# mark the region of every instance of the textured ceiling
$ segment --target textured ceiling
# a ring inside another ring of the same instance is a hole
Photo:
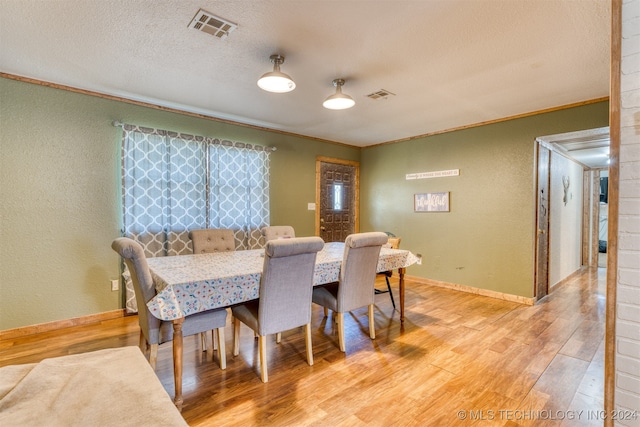
[[[414,0],[410,1],[250,0],[219,1],[201,0],[0,0],[0,71],[26,77],[274,129],[357,146],[372,145],[609,96],[610,0]],[[257,77],[273,68],[268,57],[276,52],[287,57],[281,71],[293,76],[298,88],[284,95],[264,92],[256,86]],[[225,41],[187,27],[200,8],[239,24]],[[322,108],[322,101],[335,90],[330,82],[337,77],[347,79],[343,91],[357,100],[355,108],[335,112]],[[382,88],[396,95],[374,101],[365,96]]]

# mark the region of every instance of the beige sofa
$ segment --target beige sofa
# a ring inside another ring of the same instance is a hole
[[[123,347],[47,359],[35,364],[13,365],[0,368],[0,426],[6,427],[19,426],[168,426],[188,426],[138,347]]]

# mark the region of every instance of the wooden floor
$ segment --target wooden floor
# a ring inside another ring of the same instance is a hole
[[[324,318],[321,308],[314,307],[312,322],[315,365],[306,365],[303,329],[284,332],[281,345],[269,340],[269,382],[264,384],[259,380],[257,342],[249,328],[242,327],[240,356],[232,357],[232,330],[230,322],[226,328],[227,370],[220,371],[216,354],[202,352],[196,337],[185,337],[183,416],[191,426],[307,425],[328,426],[445,426],[449,425],[514,426],[536,425],[574,426],[603,425],[597,414],[603,407],[603,360],[605,289],[605,269],[590,269],[555,287],[547,298],[537,305],[530,306],[414,283],[407,281],[407,308],[405,325],[401,328],[398,312],[394,312],[387,294],[376,295],[375,318],[377,338],[372,340],[368,337],[366,308],[345,316],[347,353],[340,353],[332,317]],[[0,342],[0,365],[34,362],[44,358],[128,345],[137,345],[138,335],[137,317],[133,316],[90,326],[82,326]],[[157,373],[168,393],[173,396],[171,345],[166,344],[160,348]],[[121,416],[114,407],[114,417]]]

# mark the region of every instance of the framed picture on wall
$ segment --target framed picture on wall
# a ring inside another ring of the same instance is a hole
[[[435,193],[424,193],[414,194],[414,212],[449,212],[450,210],[449,204],[450,198],[450,192],[439,192]]]

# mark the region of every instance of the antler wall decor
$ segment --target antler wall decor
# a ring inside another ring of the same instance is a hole
[[[563,176],[562,179],[564,190],[564,195],[563,200],[565,207],[567,204],[569,199],[568,194],[569,196],[568,190],[570,186],[570,177],[568,176]]]

